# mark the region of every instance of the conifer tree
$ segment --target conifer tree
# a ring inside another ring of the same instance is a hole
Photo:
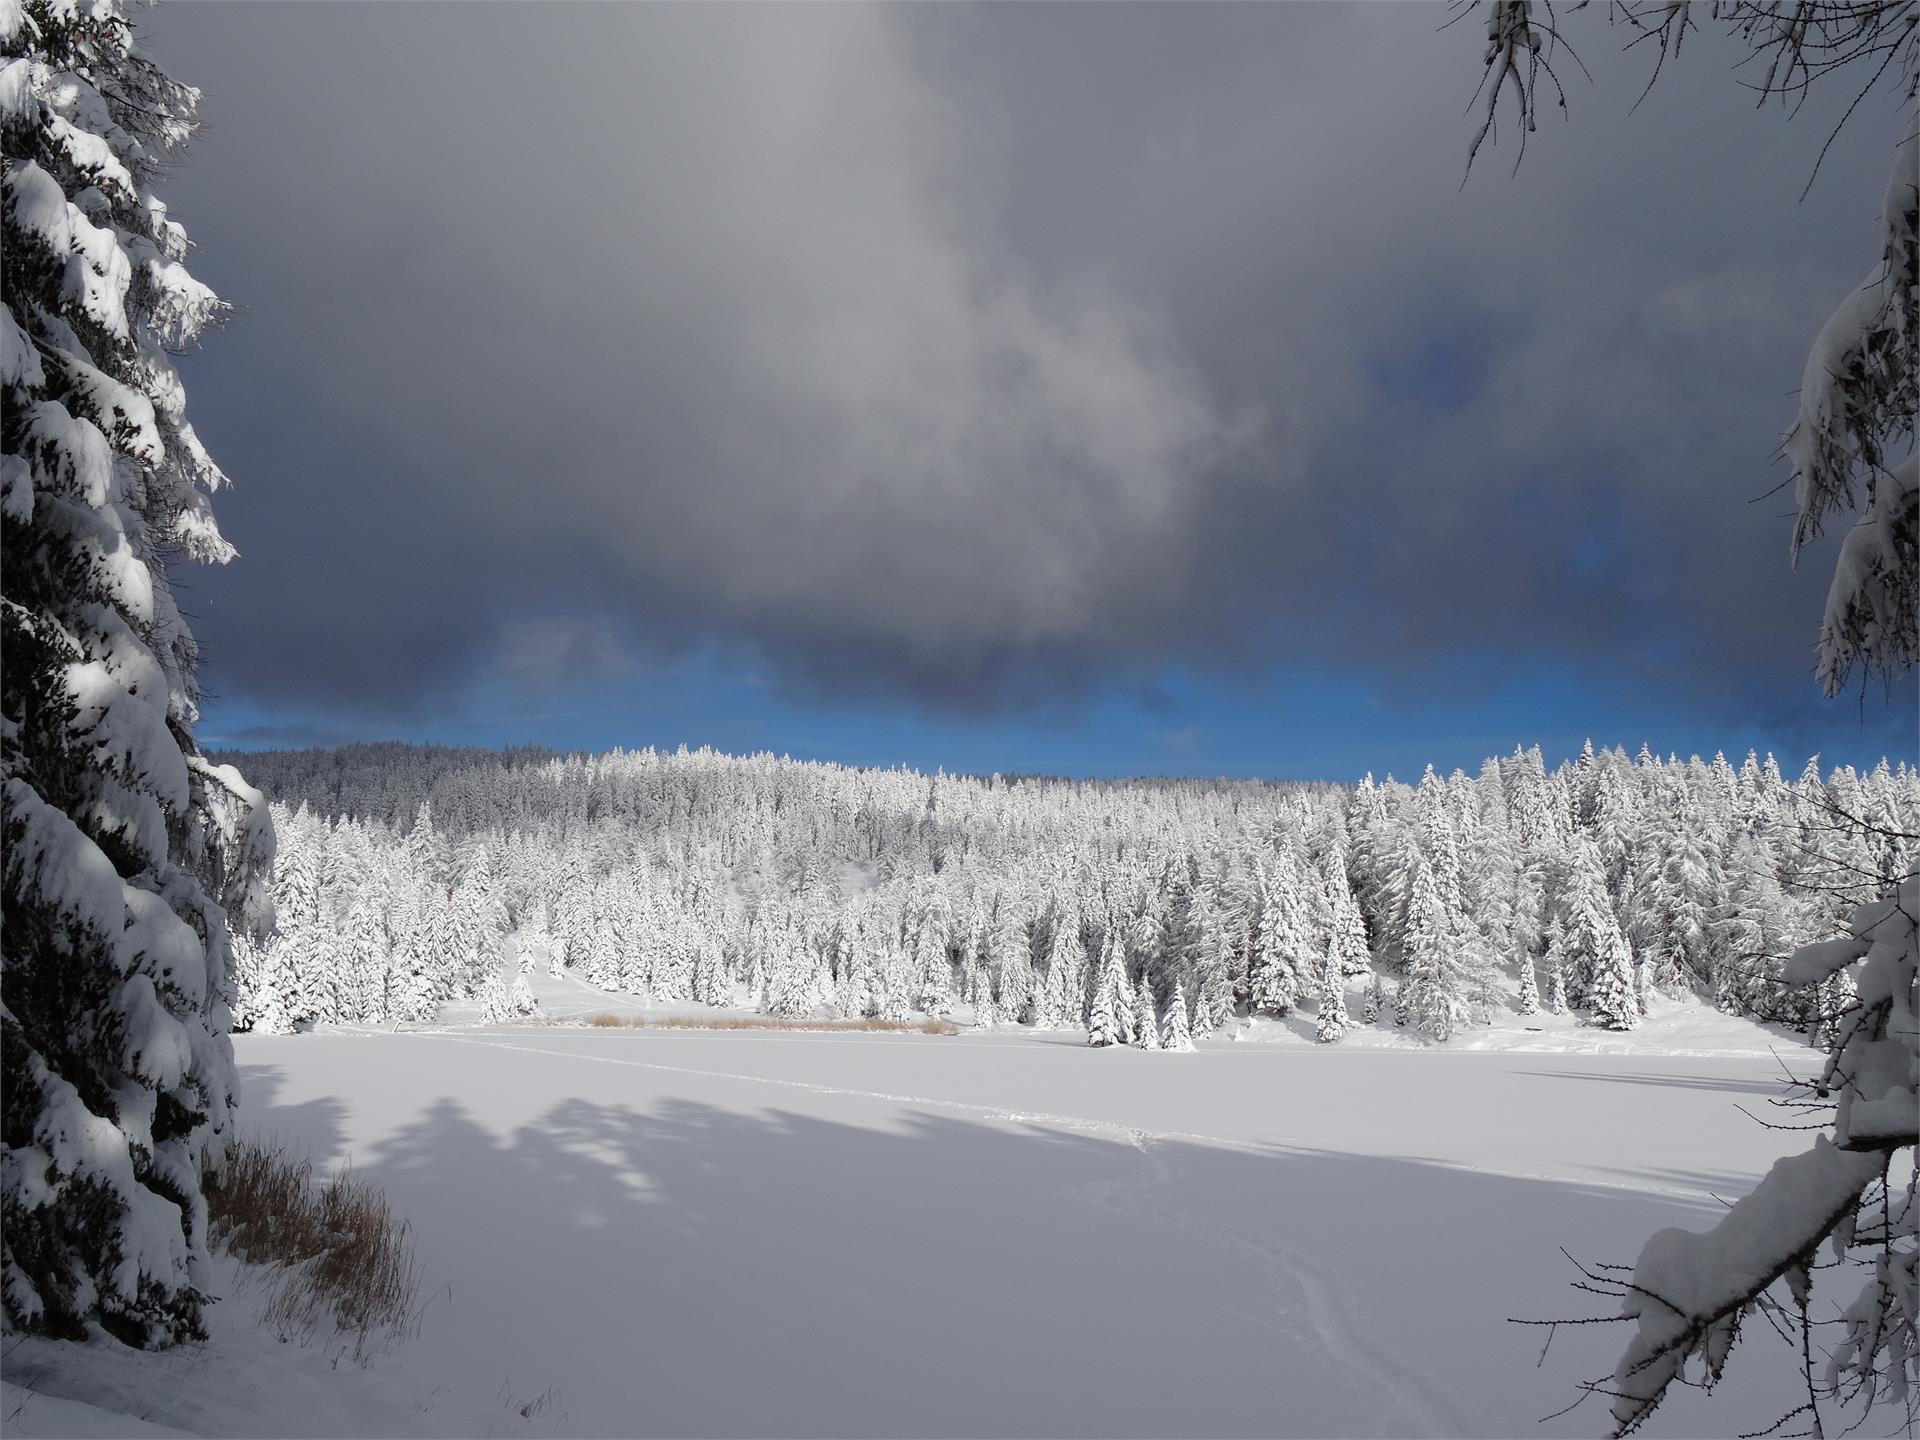
[[[1715,964],[1712,923],[1716,900],[1726,892],[1727,882],[1706,831],[1706,818],[1697,805],[1683,804],[1677,814],[1664,816],[1657,835],[1650,838],[1647,855],[1635,886],[1634,907],[1640,912],[1643,957],[1650,965],[1652,984],[1661,989],[1676,992],[1697,985],[1710,986]]]
[[[1191,1036],[1185,995],[1181,985],[1177,980],[1170,995],[1164,1022],[1164,1028],[1158,1040],[1158,1048],[1174,1052],[1192,1052],[1195,1048]],[[1152,1001],[1148,995],[1149,1008]]]
[[[317,922],[320,917],[319,879],[312,844],[306,827],[301,825],[297,814],[281,840],[272,868],[271,884],[276,921],[283,928],[293,928]]]
[[[1547,926],[1541,962],[1547,973],[1546,1006],[1549,1013],[1558,1014],[1565,1013],[1570,1005],[1565,980],[1565,962],[1566,958],[1564,925],[1557,915]]]
[[[508,1006],[511,1016],[515,1018],[524,1018],[538,1013],[538,1004],[532,992],[526,973],[522,971],[516,975],[509,993]]]
[[[945,912],[930,907],[923,912],[915,937],[915,964],[920,976],[919,1006],[931,1016],[942,1017],[951,1013],[953,1003],[951,965],[948,955]]]
[[[291,999],[299,982],[295,968],[279,936],[261,949],[256,990],[246,1002],[251,1018],[250,1030],[261,1035],[282,1035],[294,1032],[298,1017]]]
[[[1124,961],[1125,946],[1116,940],[1115,1010],[1122,1044],[1133,1045],[1138,1042],[1137,1009],[1135,988],[1126,977]]]
[[[1328,850],[1323,873],[1331,938],[1344,976],[1352,977],[1368,973],[1373,966],[1364,919],[1348,878],[1342,849],[1336,844]]]
[[[1377,1024],[1388,1006],[1383,980],[1376,971],[1363,995],[1362,1010],[1362,1021],[1367,1024]]]
[[[1251,1003],[1256,1012],[1285,1017],[1297,1004],[1299,983],[1297,958],[1304,943],[1302,919],[1294,888],[1300,877],[1290,862],[1284,862],[1267,875],[1263,888],[1261,910],[1254,937],[1254,955],[1250,970]]]
[[[1234,1001],[1231,922],[1229,907],[1222,894],[1218,871],[1210,864],[1204,867],[1195,888],[1191,916],[1190,942],[1180,956],[1180,971],[1192,996],[1194,1023],[1208,1033],[1232,1016]],[[1318,909],[1319,891],[1309,886],[1308,894]]]
[[[1520,963],[1519,991],[1516,1002],[1516,1012],[1522,1016],[1532,1016],[1540,1009],[1534,958],[1530,955],[1522,955]]]
[[[693,974],[693,999],[701,1005],[722,1006],[728,1002],[728,988],[722,954],[713,940],[708,939],[701,944],[696,952]],[[904,966],[904,957],[896,957],[898,963]]]
[[[1162,1048],[1160,1030],[1156,1017],[1152,991],[1144,969],[1138,979],[1133,998],[1133,1025],[1134,1043],[1147,1050]]]
[[[908,997],[911,993],[912,966],[896,938],[884,938],[879,967],[875,1017],[887,1021],[904,1020],[910,1012]],[[703,1003],[720,1004],[724,1001],[717,998]]]
[[[412,826],[407,836],[406,849],[414,874],[422,884],[437,887],[445,886],[448,861],[445,844],[433,824],[430,802],[424,799],[417,806]]]
[[[1045,979],[1037,1023],[1041,1028],[1054,1029],[1066,1028],[1077,1020],[1073,998],[1078,993],[1082,964],[1077,922],[1064,913],[1056,913],[1049,938]]]
[[[229,981],[233,993],[232,1008],[232,1030],[236,1033],[252,1030],[255,1019],[255,1006],[260,998],[263,978],[262,949],[242,930],[235,930],[231,936],[231,958]]]
[[[1455,924],[1442,899],[1435,874],[1422,860],[1417,860],[1410,893],[1406,937],[1406,973],[1400,988],[1400,1006],[1406,1018],[1399,1023],[1411,1024],[1436,1041],[1446,1041],[1461,1021],[1466,999],[1461,986],[1461,968]]]
[[[1322,980],[1316,1039],[1322,1043],[1337,1043],[1344,1035],[1350,1020],[1345,1005],[1345,983],[1341,975],[1337,953],[1330,949]]]
[[[976,1027],[983,1031],[992,1031],[998,1027],[1002,1018],[1000,1007],[994,993],[992,977],[983,971],[977,978],[977,991],[974,1004]]]
[[[1121,1022],[1120,1011],[1129,998],[1125,992],[1124,974],[1119,972],[1117,937],[1110,930],[1101,967],[1094,987],[1089,1019],[1089,1045],[1097,1047],[1126,1043],[1126,1037]]]
[[[395,956],[398,973],[398,1011],[394,1018],[417,1023],[431,1021],[436,1015],[439,1002],[444,996],[438,985],[426,946],[424,923],[417,919],[401,940]]]
[[[388,963],[384,934],[370,898],[362,896],[349,910],[345,944],[340,959],[333,972],[334,996],[330,1017],[337,1023],[363,1023],[380,1020],[382,1013],[381,1001]]]
[[[1634,1028],[1638,1023],[1641,1011],[1634,985],[1634,961],[1630,945],[1615,926],[1608,931],[1602,931],[1601,952],[1594,963],[1588,1004],[1593,1013],[1593,1023],[1612,1029],[1623,1030]]]
[[[514,1017],[514,1005],[512,993],[503,975],[497,972],[485,981],[480,991],[482,1023],[489,1024],[505,1023]]]
[[[1712,920],[1716,965],[1711,991],[1720,1009],[1804,1028],[1811,1015],[1807,990],[1788,990],[1783,981],[1796,927],[1790,903],[1776,876],[1762,841],[1745,836],[1734,851],[1729,893]]]
[[[802,937],[791,926],[784,926],[771,936],[767,965],[767,1009],[771,1014],[791,1018],[802,1017],[810,1013],[815,1002],[811,968]]]
[[[218,317],[222,303],[184,267],[188,239],[154,189],[193,133],[198,95],[144,58],[117,3],[33,4],[0,7],[0,595],[0,827],[5,1005],[0,1008],[0,1221],[7,1325],[74,1337],[97,1325],[132,1345],[157,1345],[199,1334],[207,1222],[199,1175],[223,1147],[236,1085],[228,1040],[233,926],[263,931],[272,918],[263,881],[274,843],[264,801],[229,767],[209,764],[195,744],[197,650],[173,597],[171,559],[220,563],[233,555],[211,517],[210,494],[225,482],[184,417],[184,392],[170,357]]]
[[[1601,865],[1598,847],[1591,839],[1582,837],[1571,847],[1569,867],[1565,878],[1561,968],[1566,977],[1569,994],[1576,1005],[1586,1007],[1599,967],[1604,963],[1619,929]]]

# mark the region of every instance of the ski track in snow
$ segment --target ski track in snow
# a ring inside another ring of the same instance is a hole
[[[1404,1433],[1432,1436],[1462,1436],[1488,1432],[1485,1425],[1464,1420],[1450,1397],[1424,1377],[1400,1363],[1366,1338],[1366,1326],[1339,1294],[1338,1286],[1299,1252],[1262,1236],[1182,1212],[1155,1207],[1138,1198],[1173,1181],[1174,1167],[1155,1145],[1161,1133],[1135,1128],[1127,1137],[1149,1165],[1149,1175],[1088,1183],[1070,1192],[1073,1199],[1116,1213],[1162,1225],[1248,1258],[1272,1274],[1299,1299],[1297,1308],[1276,1304],[1277,1317],[1305,1319],[1315,1342],[1331,1361],[1351,1373],[1362,1390],[1383,1392],[1410,1426]],[[1299,1333],[1282,1320],[1277,1327],[1293,1335]]]

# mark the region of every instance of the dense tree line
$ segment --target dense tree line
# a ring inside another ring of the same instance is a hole
[[[958,777],[684,751],[561,756],[393,747],[254,755],[247,762],[277,797],[276,938],[244,955],[237,982],[239,1023],[279,1031],[314,1022],[426,1021],[449,999],[485,996],[496,1013],[510,1013],[515,975],[539,963],[654,1001],[746,1006],[781,1015],[967,1014],[978,1023],[1086,1029],[1095,1043],[1185,1044],[1240,1015],[1317,1011],[1320,1038],[1334,1042],[1354,1020],[1406,1026],[1439,1042],[1504,1010],[1576,1009],[1601,1026],[1632,1028],[1657,996],[1701,995],[1729,1011],[1816,1031],[1837,1011],[1844,977],[1813,993],[1782,988],[1786,958],[1915,861],[1908,836],[1920,830],[1920,776],[1908,767],[1805,769],[1790,782],[1769,757],[1732,764],[1592,750],[1550,773],[1536,748],[1454,775],[1335,788],[1211,780],[1087,781]]]

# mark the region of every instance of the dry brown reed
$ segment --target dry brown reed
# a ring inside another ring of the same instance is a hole
[[[359,1359],[416,1329],[419,1279],[408,1222],[395,1219],[382,1192],[347,1170],[316,1183],[309,1160],[292,1160],[276,1148],[255,1140],[237,1140],[204,1178],[212,1240],[246,1263],[270,1268],[273,1274],[264,1317],[282,1339],[312,1340],[331,1321]]]
[[[583,1016],[575,1023],[596,1028],[646,1028],[669,1029],[905,1033],[949,1036],[959,1034],[959,1027],[944,1019],[897,1020],[871,1019],[818,1019],[765,1016],[669,1016],[650,1019],[640,1016],[618,1016],[608,1012]]]

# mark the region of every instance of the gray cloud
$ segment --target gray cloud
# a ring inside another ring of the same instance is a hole
[[[1866,113],[1829,160],[1813,205],[1793,203],[1824,130],[1753,113],[1709,42],[1627,119],[1643,71],[1596,21],[1582,51],[1598,81],[1574,91],[1572,124],[1547,123],[1515,180],[1511,134],[1460,189],[1476,41],[1423,6],[453,7],[167,6],[148,21],[163,60],[207,91],[208,130],[171,198],[204,249],[201,273],[244,308],[191,366],[198,426],[240,484],[221,511],[245,558],[189,595],[218,683],[231,693],[403,706],[485,668],[545,677],[717,639],[757,646],[777,683],[804,691],[894,695],[959,709],[1043,701],[1088,684],[1143,684],[1168,657],[1239,668],[1298,658],[1383,666],[1414,684],[1469,684],[1542,655],[1576,658],[1716,704],[1798,704],[1822,588],[1818,559],[1789,574],[1781,500],[1756,504],[1808,339],[1865,262],[1892,120]]]

